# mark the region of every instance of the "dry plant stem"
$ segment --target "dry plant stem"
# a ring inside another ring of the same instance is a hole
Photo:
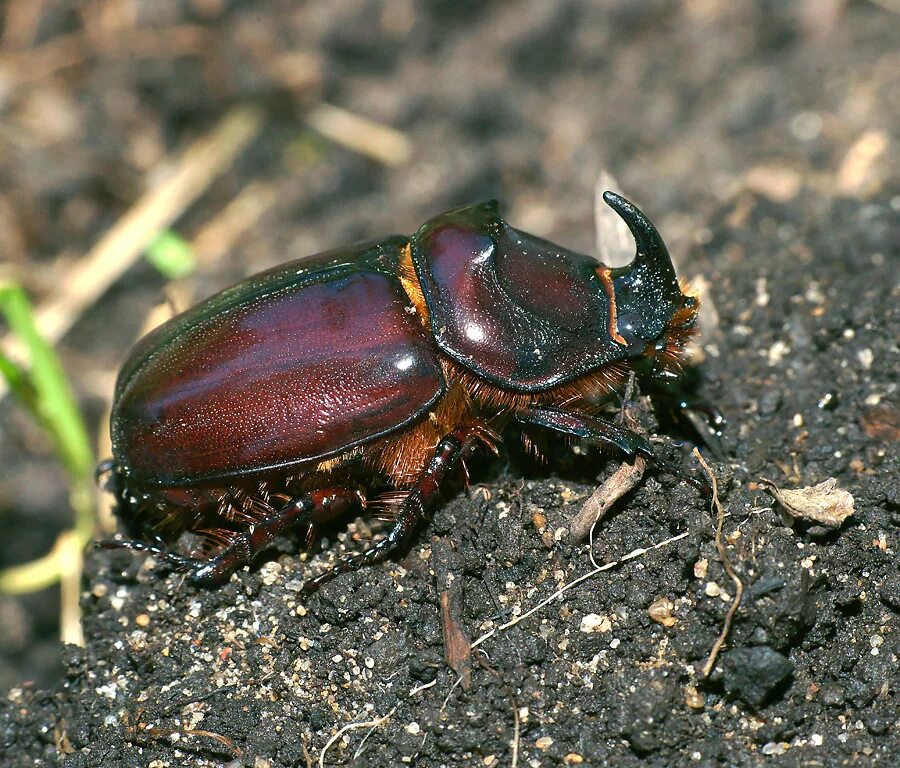
[[[396,166],[404,164],[411,158],[413,147],[406,135],[392,128],[332,105],[321,103],[310,110],[306,117],[307,124],[315,130],[332,141],[388,166]]]
[[[610,570],[620,565],[642,556],[651,551],[670,545],[687,537],[690,532],[683,532],[674,536],[647,547],[636,549],[616,560],[595,568],[561,587],[552,594],[524,613],[488,631],[472,642],[470,646],[474,649],[490,638],[508,629],[529,617],[564,594],[574,587],[602,572]]]
[[[275,184],[253,181],[245,187],[222,209],[197,232],[191,242],[191,247],[197,256],[198,267],[208,270],[228,254],[242,235],[256,225],[263,214],[277,203],[278,195]]]
[[[86,308],[92,304],[137,261],[152,238],[169,226],[207,190],[217,176],[230,166],[234,159],[257,134],[262,124],[262,113],[256,107],[240,106],[228,113],[210,133],[194,142],[178,159],[159,168],[155,174],[159,180],[106,234],[85,257],[76,262],[70,271],[59,280],[60,289],[35,310],[35,320],[38,330],[52,344],[56,344],[71,327]],[[6,383],[0,383],[0,401],[7,394]],[[2,341],[5,348],[16,347],[9,337]]]
[[[59,561],[60,585],[60,636],[61,642],[82,647],[86,646],[81,619],[80,599],[81,581],[83,570],[83,553],[84,543],[80,541],[75,531],[68,531],[61,535],[67,537],[66,545],[60,548]]]
[[[414,695],[430,688],[437,684],[437,677],[429,682],[422,684],[411,689],[408,694],[410,697]]]
[[[354,753],[353,758],[354,761],[358,759],[362,754],[364,750],[366,742],[369,738],[375,731],[378,726],[372,725],[360,742],[359,746],[357,748]]]
[[[344,726],[335,733],[323,748],[319,756],[319,767],[324,768],[326,754],[331,747],[335,743],[348,731],[369,727],[373,728],[378,727],[388,721],[397,709],[399,705],[395,705],[387,714],[378,719],[359,722],[350,723]]]
[[[221,744],[232,752],[237,759],[243,757],[243,751],[229,738],[220,734],[206,730],[198,729],[187,729],[180,732],[186,735],[209,738]]]
[[[609,510],[620,499],[638,485],[642,478],[646,468],[646,460],[641,456],[636,456],[632,464],[624,463],[599,487],[592,494],[569,524],[569,532],[572,542],[580,542],[589,535],[593,527]]]
[[[517,768],[519,752],[521,723],[520,724],[519,708],[517,702],[513,699],[514,729],[513,739],[511,743],[511,768]]]
[[[455,690],[463,681],[462,675],[459,675],[451,686],[445,698],[439,711],[441,715],[443,715]]]
[[[7,50],[19,50],[27,48],[32,42],[38,27],[45,0],[9,0],[5,11],[2,40],[0,38],[0,46]]]
[[[186,24],[155,29],[134,29],[120,30],[115,34],[98,35],[83,31],[60,35],[36,47],[0,57],[0,63],[10,68],[14,72],[13,88],[22,88],[52,76],[67,68],[83,64],[96,56],[115,56],[146,57],[184,55],[190,54],[200,56],[209,53],[211,36],[209,30],[199,25]]]
[[[34,592],[60,582],[60,641],[84,648],[85,642],[81,620],[80,596],[84,549],[94,532],[92,501],[93,488],[81,485],[72,489],[70,496],[72,505],[76,512],[76,524],[74,528],[60,533],[51,551],[46,555],[36,560],[0,571],[0,593],[19,594]]]
[[[712,508],[716,510],[717,520],[715,542],[719,557],[726,572],[735,584],[735,596],[728,611],[721,631],[711,650],[703,669],[704,678],[708,677],[714,668],[717,657],[721,649],[724,645],[730,632],[734,617],[741,601],[744,587],[743,583],[734,570],[722,537],[725,513],[718,496],[717,487],[717,478],[695,447],[693,453],[709,477],[712,485]]]
[[[225,736],[211,731],[199,729],[176,729],[146,728],[140,732],[156,738],[168,738],[175,734],[182,734],[187,736],[206,737],[215,741],[231,751],[235,758],[239,758],[243,757],[243,752],[232,740]]]
[[[617,470],[598,488],[592,494],[569,524],[569,536],[575,543],[584,540],[592,531],[594,527],[605,515],[617,501],[633,489],[641,480],[646,469],[646,460],[641,455],[635,455],[632,463],[623,462]],[[640,434],[646,434],[627,408],[623,407],[622,415],[623,425]],[[625,404],[631,400],[634,383],[631,378],[624,399]]]

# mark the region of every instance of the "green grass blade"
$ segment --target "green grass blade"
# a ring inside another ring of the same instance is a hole
[[[24,369],[5,356],[0,357],[0,372],[8,381],[11,389],[37,420],[47,429],[53,440],[60,459],[74,481],[79,482],[91,475],[94,459],[88,434],[64,370],[53,348],[42,337],[36,327],[28,298],[21,287],[12,283],[1,283],[0,288],[0,310],[11,330],[27,352],[30,368]]]
[[[63,586],[62,613],[62,633],[65,640],[83,643],[78,606],[78,583],[81,575],[83,550],[95,529],[96,513],[92,488],[94,457],[87,431],[67,377],[55,351],[43,338],[37,328],[28,298],[20,285],[0,281],[0,311],[16,340],[21,344],[28,356],[28,366],[19,365],[0,351],[0,373],[10,385],[10,389],[29,413],[50,435],[59,458],[70,476],[70,500],[74,514],[74,528],[60,534],[52,550],[39,559],[0,571],[0,593],[15,594],[34,592],[61,581]]]
[[[23,403],[29,412],[33,412],[35,408],[35,394],[28,379],[27,372],[0,350],[0,375],[6,380],[13,395]]]

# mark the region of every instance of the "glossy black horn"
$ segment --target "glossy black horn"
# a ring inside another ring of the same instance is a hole
[[[622,196],[607,190],[603,195],[604,200],[627,224],[636,242],[636,255],[629,268],[643,267],[666,281],[677,281],[673,264],[665,244],[656,228],[636,206]]]

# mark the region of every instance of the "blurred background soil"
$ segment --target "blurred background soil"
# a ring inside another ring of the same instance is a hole
[[[593,568],[587,545],[568,541],[561,531],[616,460],[560,446],[546,467],[527,461],[514,446],[502,461],[476,469],[476,485],[448,501],[398,559],[339,579],[305,603],[297,593],[302,580],[381,529],[371,521],[349,521],[307,558],[288,542],[281,557],[237,576],[222,590],[200,593],[124,554],[87,554],[83,599],[85,647],[59,647],[59,590],[0,598],[0,764],[85,766],[528,765],[891,765],[900,751],[898,702],[900,481],[898,477],[898,286],[900,5],[893,0],[758,0],[455,1],[5,0],[0,15],[0,279],[20,282],[41,309],[103,456],[108,452],[104,421],[118,366],[130,345],[154,321],[262,268],[352,241],[414,230],[425,219],[452,206],[496,197],[511,224],[581,251],[595,252],[595,184],[603,171],[647,212],[706,301],[698,358],[702,394],[723,408],[730,422],[720,455],[705,451],[720,481],[729,554],[746,590],[724,651],[708,680],[700,674],[735,592],[714,545],[715,517],[693,489],[655,472],[602,523],[592,552],[599,564],[686,532],[675,542],[590,578],[520,623],[483,640],[460,676],[445,661],[445,631],[455,625],[471,642]],[[65,477],[43,435],[9,397],[0,402],[0,569],[47,553],[71,519]],[[855,514],[839,529],[789,524],[759,479],[794,488],[830,478],[855,496]],[[163,229],[185,238],[198,262],[193,275],[169,282],[140,255]],[[662,437],[659,450],[699,472],[686,447]],[[438,598],[449,580],[459,584],[450,615]]]

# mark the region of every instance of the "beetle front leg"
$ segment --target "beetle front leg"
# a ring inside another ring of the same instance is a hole
[[[639,454],[653,462],[657,461],[657,457],[646,437],[624,427],[575,411],[571,411],[549,406],[529,406],[517,410],[514,415],[519,422],[549,429],[563,434],[600,442],[613,446],[630,458]]]
[[[514,415],[520,423],[543,427],[560,433],[607,444],[619,449],[625,456],[632,458],[637,455],[641,455],[654,465],[661,466],[670,473],[687,481],[699,489],[703,494],[708,494],[709,489],[704,482],[686,473],[679,468],[660,461],[647,438],[636,432],[615,424],[582,413],[549,406],[528,406],[517,410]]]
[[[460,464],[464,457],[479,440],[490,444],[492,432],[476,425],[456,429],[441,440],[436,447],[432,456],[421,472],[415,483],[401,503],[396,520],[384,539],[362,552],[343,559],[334,566],[305,584],[303,590],[307,596],[338,575],[378,562],[403,543],[418,523],[425,518],[438,497],[442,483]]]

